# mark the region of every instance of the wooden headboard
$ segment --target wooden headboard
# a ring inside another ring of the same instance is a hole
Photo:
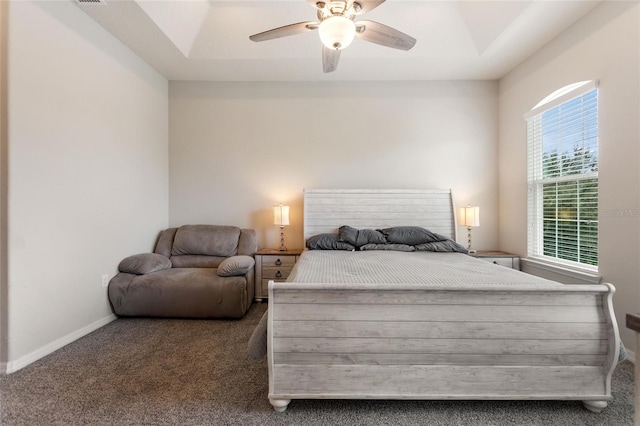
[[[339,227],[345,225],[360,229],[377,229],[395,226],[421,226],[456,241],[457,233],[455,210],[450,190],[366,190],[344,189],[304,189],[304,240],[319,233],[336,233]]]

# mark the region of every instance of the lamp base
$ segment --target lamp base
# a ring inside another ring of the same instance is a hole
[[[287,249],[284,245],[284,226],[280,226],[281,232],[280,237],[281,235],[280,244],[281,242],[280,246],[278,250],[282,252],[286,252],[287,250]]]
[[[471,244],[472,240],[471,239],[471,231],[472,227],[470,226],[467,227],[468,233],[468,248],[467,246],[468,253],[474,253],[477,251],[474,249],[472,249]]]

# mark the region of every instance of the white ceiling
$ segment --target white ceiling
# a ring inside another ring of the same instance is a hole
[[[106,4],[78,4],[78,6],[169,80],[250,81],[350,81],[485,79],[491,80],[500,78],[594,7],[599,1],[568,0],[454,1],[389,0],[370,12],[355,18],[377,21],[417,38],[416,46],[412,50],[402,51],[366,42],[357,38],[342,52],[337,71],[328,74],[322,73],[321,44],[316,31],[258,43],[249,40],[250,35],[276,27],[304,21],[316,21],[316,11],[304,0],[257,0],[251,1],[229,0],[106,0]]]

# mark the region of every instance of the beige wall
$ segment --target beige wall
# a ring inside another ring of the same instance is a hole
[[[481,227],[473,230],[476,248],[495,249],[497,243],[497,82],[447,82],[380,83],[232,83],[170,82],[170,223],[175,226],[188,223],[230,224],[255,228],[259,233],[262,247],[278,247],[279,230],[272,225],[271,206],[280,202],[291,204],[291,226],[286,228],[286,241],[289,248],[302,247],[302,194],[304,188],[452,188],[456,203],[460,205],[471,203],[481,206]],[[466,231],[463,227],[458,241],[466,242]]]
[[[8,2],[0,2],[0,374],[5,370],[5,363],[8,358],[8,347],[7,343],[8,329],[8,311],[7,294],[8,290],[7,267],[7,160],[8,149],[7,102],[8,97],[7,90],[7,84],[8,76],[7,72],[8,64],[7,58],[8,54],[7,36],[8,28]]]
[[[168,225],[168,82],[82,12],[73,2],[10,2],[8,17],[8,152],[8,209],[9,225],[8,248],[8,350],[4,366],[10,373],[113,319],[105,289],[101,285],[101,275],[114,276],[119,260],[131,254],[150,250],[159,230]]]
[[[640,77],[640,34],[639,7],[637,2],[603,2],[590,13],[511,72],[500,81],[499,140],[500,248],[526,256],[526,129],[523,114],[550,93],[570,83],[586,80],[599,80],[599,127],[600,131],[599,206],[599,252],[600,262],[599,269],[604,281],[613,283],[617,288],[614,304],[622,336],[627,347],[634,347],[633,335],[624,327],[625,313],[640,311],[640,173],[639,89]]]

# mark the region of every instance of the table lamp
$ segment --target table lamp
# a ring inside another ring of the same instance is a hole
[[[278,204],[280,205],[273,206],[274,224],[280,227],[280,244],[279,251],[288,251],[284,244],[284,227],[289,225],[289,206]]]
[[[468,231],[468,251],[471,253],[475,253],[476,250],[473,250],[471,247],[472,242],[471,237],[471,231],[472,227],[479,227],[479,207],[475,206],[467,205],[469,206],[459,208],[459,212],[458,221],[460,226],[465,226]]]

